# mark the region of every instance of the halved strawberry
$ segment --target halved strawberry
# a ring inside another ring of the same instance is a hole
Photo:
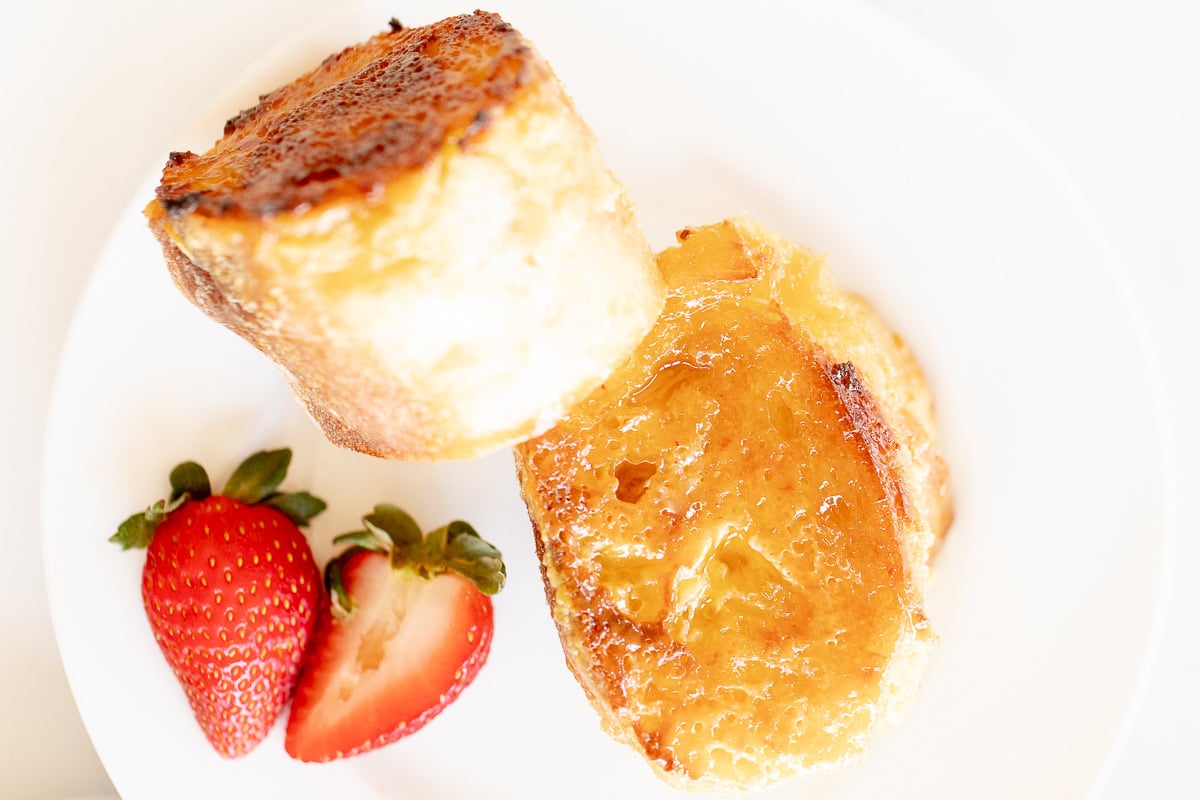
[[[457,521],[422,536],[415,520],[395,506],[379,505],[364,520],[364,530],[334,539],[354,546],[329,563],[325,576],[332,603],[319,620],[314,648],[302,672],[293,701],[285,742],[288,754],[302,761],[326,761],[372,750],[418,730],[450,704],[473,679],[487,658],[493,634],[493,610],[490,596],[501,589],[506,575],[500,553],[464,522]]]

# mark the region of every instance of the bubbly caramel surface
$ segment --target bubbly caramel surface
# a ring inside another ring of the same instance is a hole
[[[222,139],[206,154],[172,153],[156,195],[167,213],[199,213],[209,216],[258,216],[288,211],[354,193],[368,194],[408,171],[426,165],[450,138],[464,146],[487,126],[492,110],[507,102],[521,86],[548,75],[522,36],[496,14],[481,11],[410,29],[393,22],[390,30],[326,58],[315,70],[261,97],[259,103],[227,121]]]
[[[725,224],[680,232],[681,245],[658,256],[669,291],[665,312],[633,358],[555,428],[518,448],[516,461],[539,540],[551,603],[570,665],[615,735],[639,746],[663,773],[709,788],[756,786],[808,766],[835,763],[858,752],[887,702],[889,665],[910,655],[926,626],[908,570],[901,537],[909,524],[904,487],[892,465],[893,436],[851,363],[835,363],[786,316],[772,283],[769,254],[744,239],[735,225]]]

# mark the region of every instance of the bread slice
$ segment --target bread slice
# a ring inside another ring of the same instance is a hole
[[[282,367],[294,389],[334,443],[374,455],[405,459],[466,459],[539,433],[599,384],[649,330],[662,306],[664,290],[624,189],[603,165],[594,138],[550,68],[520,34],[494,14],[477,12],[415,29],[400,25],[326,59],[322,64],[228,121],[223,136],[207,154],[172,153],[147,216],[178,286],[203,311],[244,337]]]
[[[679,245],[660,254],[657,262],[668,285],[667,305],[655,328],[623,366],[552,430],[516,448],[517,473],[535,531],[548,599],[568,663],[610,734],[638,749],[665,780],[682,788],[725,792],[762,787],[801,771],[838,764],[861,755],[872,730],[894,716],[915,690],[932,636],[922,607],[930,550],[952,517],[946,470],[937,450],[930,396],[913,357],[865,304],[836,290],[820,259],[742,220],[679,232]]]

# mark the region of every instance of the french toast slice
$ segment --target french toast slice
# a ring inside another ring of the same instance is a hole
[[[938,453],[929,392],[912,355],[865,304],[838,291],[818,258],[742,220],[680,231],[678,244],[657,257],[669,293],[663,315],[630,359],[550,431],[515,448],[518,475],[535,533],[549,603],[569,665],[610,734],[638,749],[665,780],[684,789],[728,792],[762,787],[800,772],[859,757],[875,727],[894,716],[916,688],[932,636],[923,608],[930,548],[951,522],[946,469]]]
[[[206,154],[172,153],[146,213],[177,285],[196,306],[252,343],[281,367],[296,392],[333,443],[373,455],[418,460],[471,458],[543,431],[600,383],[648,331],[663,305],[664,288],[625,191],[602,163],[595,140],[547,63],[521,34],[494,14],[477,12],[414,29],[399,25],[338,53],[228,121],[221,139]]]

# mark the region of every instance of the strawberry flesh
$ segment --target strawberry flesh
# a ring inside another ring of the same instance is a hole
[[[473,679],[488,656],[493,632],[493,603],[471,580],[450,571],[426,579],[411,569],[393,568],[386,553],[359,551],[349,557],[342,568],[342,580],[355,609],[348,618],[340,620],[327,610],[321,614],[312,653],[299,679],[284,745],[291,756],[303,761],[326,761],[375,749],[418,730],[450,704]]]

